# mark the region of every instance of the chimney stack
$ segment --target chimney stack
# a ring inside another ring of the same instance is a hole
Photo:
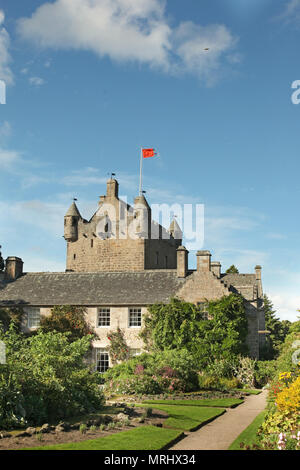
[[[197,271],[201,273],[208,272],[212,271],[211,270],[211,255],[210,251],[204,250],[200,250],[202,251],[198,251],[196,255],[197,257]]]
[[[13,281],[20,277],[23,273],[23,262],[21,258],[15,257],[8,257],[6,260],[5,275],[5,279]]]
[[[185,278],[187,274],[188,268],[188,250],[183,246],[179,246],[177,250],[177,277],[181,278]]]
[[[213,261],[212,263],[211,261],[211,271],[215,274],[217,278],[220,278],[221,276],[221,263],[217,261]]]

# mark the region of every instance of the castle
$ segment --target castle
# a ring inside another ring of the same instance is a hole
[[[257,359],[264,340],[265,321],[264,317],[261,266],[256,266],[253,274],[234,274],[222,273],[220,262],[212,261],[210,251],[202,250],[197,252],[197,269],[188,269],[188,251],[182,244],[182,231],[174,218],[168,230],[152,220],[151,209],[142,193],[135,198],[133,207],[119,199],[118,191],[119,187],[117,180],[112,178],[107,181],[106,196],[101,196],[97,210],[88,222],[82,217],[74,200],[64,218],[64,237],[67,244],[66,271],[59,273],[54,272],[28,273],[23,272],[23,260],[17,257],[7,257],[4,273],[0,274],[0,306],[22,306],[24,311],[22,326],[24,331],[29,332],[38,328],[41,316],[50,314],[52,307],[56,305],[73,305],[86,307],[88,321],[98,335],[98,339],[93,343],[93,360],[99,372],[105,371],[110,365],[107,333],[120,327],[123,331],[132,356],[139,354],[143,351],[143,343],[138,334],[143,324],[143,316],[151,304],[159,302],[164,304],[174,297],[197,304],[220,298],[231,293],[239,293],[244,297],[248,322],[248,335],[247,342],[251,356]]]

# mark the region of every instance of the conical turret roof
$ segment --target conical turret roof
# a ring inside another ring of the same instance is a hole
[[[183,234],[181,229],[175,218],[174,217],[171,223],[169,228],[169,232],[172,234],[175,239],[182,239],[182,236]]]
[[[73,202],[69,208],[66,214],[64,215],[67,216],[74,216],[81,217],[80,213],[74,200]]]

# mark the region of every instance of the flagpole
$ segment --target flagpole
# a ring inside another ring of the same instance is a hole
[[[140,159],[140,177],[139,192],[140,197],[142,194],[142,164],[143,160],[142,153],[142,148],[141,146]]]

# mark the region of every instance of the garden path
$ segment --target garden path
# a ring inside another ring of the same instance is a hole
[[[196,431],[191,433],[171,448],[170,450],[227,450],[231,444],[241,433],[247,427],[248,427],[258,414],[266,408],[268,390],[264,390],[258,395],[250,395],[246,397],[244,403],[233,409],[227,409],[226,413]]]

